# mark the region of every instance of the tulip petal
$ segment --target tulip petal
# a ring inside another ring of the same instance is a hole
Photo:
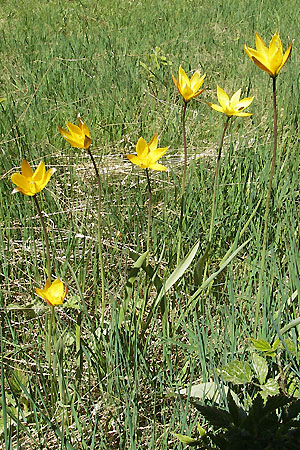
[[[33,172],[30,166],[26,160],[24,158],[22,162],[21,169],[22,175],[24,175],[26,177],[32,177],[33,173]]]
[[[153,151],[149,154],[149,156],[153,162],[155,162],[159,159],[165,154],[169,147],[164,147],[166,148],[159,148]]]
[[[225,113],[223,112],[225,112],[221,106],[216,104],[213,104],[209,102],[206,103],[213,109],[219,112]]]
[[[254,55],[252,59],[256,65],[262,70],[266,71],[271,77],[274,77],[275,76],[275,72],[274,74],[271,69],[270,69],[256,58],[255,59]]]
[[[268,53],[268,48],[265,43],[264,41],[256,31],[255,33],[255,40],[256,48],[259,54],[260,53],[263,57],[267,57]]]
[[[11,176],[11,181],[15,184],[16,184],[18,190],[22,192],[22,193],[31,192],[30,190],[29,183],[28,179],[24,177],[25,176],[18,173],[16,173]],[[26,193],[25,195],[27,195]]]
[[[157,149],[158,141],[158,134],[156,133],[151,139],[148,144],[148,146],[150,149],[150,151],[155,151],[153,150]]]
[[[168,168],[163,165],[158,163],[155,163],[150,165],[149,164],[149,168],[153,170],[160,171],[166,171],[167,169]]]
[[[70,131],[71,135],[75,135],[74,134],[81,136],[83,134],[80,128],[80,127],[69,122],[66,123],[66,124],[69,131]]]
[[[84,135],[90,138],[90,133],[89,129],[82,119],[81,118],[79,115],[78,120],[79,126],[81,130]]]
[[[142,159],[148,152],[148,146],[146,141],[141,137],[140,137],[137,143],[136,147],[136,151],[139,158]]]
[[[140,168],[141,166],[141,162],[139,158],[137,157],[139,156],[128,154],[125,156],[134,164],[139,166]]]
[[[173,74],[171,74],[173,82],[174,82],[174,84],[178,90],[178,82],[176,78],[175,78]]]
[[[43,161],[41,161],[39,165],[36,169],[32,177],[32,180],[38,183],[42,181],[44,177],[45,173],[45,165]]]
[[[278,73],[279,71],[284,65],[287,61],[290,56],[292,48],[292,46],[293,42],[291,42],[288,47],[286,51],[283,56],[282,63],[279,70],[278,69]]]
[[[247,117],[252,115],[252,113],[240,112],[235,112],[233,115],[241,117]]]
[[[182,67],[180,65],[179,69],[178,80],[179,89],[182,91],[186,85],[187,86],[190,87],[190,82],[188,77]]]
[[[268,54],[268,58],[272,58],[275,53],[279,52],[282,58],[283,50],[281,41],[279,37],[278,32],[276,32],[272,38],[269,45]]]
[[[226,109],[228,107],[229,103],[229,98],[225,91],[218,86],[217,87],[217,94],[218,100],[223,109]]]
[[[252,102],[254,98],[255,97],[248,97],[250,98],[245,98],[240,101],[239,102],[235,104],[235,110],[238,110],[247,108]]]
[[[233,108],[239,101],[241,92],[241,87],[239,90],[234,93],[230,100],[230,104]]]

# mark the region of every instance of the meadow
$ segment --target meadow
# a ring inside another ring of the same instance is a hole
[[[230,0],[161,0],[145,1],[47,0],[1,1],[0,18],[0,96],[6,99],[0,103],[0,267],[1,371],[0,450],[84,449],[185,449],[190,443],[201,448],[220,448],[208,438],[206,445],[182,437],[196,438],[203,432],[212,433],[212,426],[194,405],[215,405],[230,411],[229,391],[247,411],[257,398],[279,398],[280,393],[294,401],[300,396],[299,299],[300,280],[299,225],[299,42],[299,2],[295,0]],[[44,287],[47,277],[47,259],[43,231],[33,198],[19,192],[12,195],[12,175],[19,171],[24,157],[34,170],[41,161],[57,170],[38,197],[49,240],[53,278],[60,278],[69,289],[62,305],[53,308],[35,294],[35,289]],[[268,43],[278,30],[284,51],[293,40],[292,54],[276,78],[278,134],[276,162],[271,194],[264,267],[261,271],[266,207],[273,146],[272,78],[253,63],[244,51],[244,43],[255,49],[255,30]],[[206,102],[217,103],[217,84],[231,96],[241,87],[241,97],[255,97],[248,109],[252,116],[231,118],[223,142],[211,240],[210,231],[217,154],[226,116],[210,108]],[[185,119],[188,160],[184,190],[182,184],[184,153],[182,126],[183,101],[172,80],[171,72],[177,78],[180,64],[190,78],[196,70],[206,74],[201,95],[188,102]],[[87,150],[70,147],[57,130],[69,121],[76,125],[78,113],[90,129],[92,144],[90,149],[99,170],[101,182],[101,252],[98,233],[98,188],[94,168]],[[159,147],[170,147],[160,161],[168,171],[146,171],[128,161],[127,154],[134,154],[140,136],[148,142],[156,132],[159,136]],[[147,243],[149,178],[152,188],[150,239]],[[104,262],[101,274],[100,252]]]

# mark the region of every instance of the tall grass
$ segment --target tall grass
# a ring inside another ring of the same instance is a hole
[[[1,313],[1,397],[0,430],[3,449],[157,449],[180,448],[171,432],[191,433],[199,417],[190,406],[189,397],[177,395],[181,388],[215,379],[217,368],[235,358],[245,359],[254,328],[265,205],[272,150],[272,111],[268,108],[271,96],[269,76],[264,77],[243,52],[243,42],[254,47],[254,29],[268,41],[277,29],[285,46],[300,33],[297,17],[298,2],[272,1],[187,1],[106,1],[42,2],[14,0],[1,5],[0,20],[1,40],[0,96],[7,97],[0,105],[1,155],[0,171]],[[298,135],[299,99],[299,53],[296,39],[292,55],[278,79],[278,156],[271,200],[268,243],[262,294],[264,300],[259,332],[264,339],[271,340],[278,330],[299,315],[299,299],[291,296],[299,289],[299,139]],[[186,121],[189,162],[185,195],[185,214],[182,226],[182,252],[186,257],[198,241],[198,254],[205,251],[209,233],[216,151],[223,127],[222,120],[204,102],[214,100],[217,83],[231,94],[241,87],[243,96],[254,95],[251,119],[233,120],[224,142],[213,241],[208,263],[208,277],[215,273],[230,247],[232,252],[249,239],[248,243],[206,288],[195,294],[192,263],[174,285],[156,302],[158,291],[175,271],[183,157],[180,101],[172,83],[171,68],[176,74],[180,63],[190,75],[198,68],[207,73],[205,92],[188,106]],[[54,369],[50,374],[44,350],[48,310],[33,290],[44,285],[47,263],[41,227],[30,199],[19,194],[12,196],[10,175],[19,170],[23,156],[35,167],[41,160],[58,170],[38,199],[46,221],[55,272],[70,288],[65,304],[56,310],[58,342],[54,350]],[[67,120],[75,122],[78,111],[90,127],[93,143],[91,150],[99,167],[102,184],[102,231],[107,307],[102,326],[100,310],[95,314],[95,304],[99,304],[100,268],[95,257],[97,245],[97,184],[88,155],[65,144],[56,128]],[[158,131],[162,146],[171,145],[162,162],[169,167],[168,173],[151,173],[152,195],[152,249],[148,263],[139,259],[147,247],[147,180],[145,172],[131,166],[124,156],[133,151],[140,135],[148,141]],[[51,375],[57,382],[51,396]],[[164,58],[155,60],[156,46]],[[297,340],[297,329],[291,329],[290,336]]]

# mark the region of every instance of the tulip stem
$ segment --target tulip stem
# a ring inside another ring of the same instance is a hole
[[[50,282],[51,282],[51,265],[50,250],[48,237],[45,223],[39,204],[35,194],[33,197],[41,222],[43,231],[46,249],[47,265],[47,276]]]
[[[89,148],[87,148],[88,153],[91,159],[95,172],[97,180],[98,186],[98,210],[97,214],[98,226],[98,240],[99,258],[100,262],[101,282],[101,297],[102,301],[101,310],[101,324],[103,325],[104,320],[105,308],[106,304],[105,303],[105,284],[104,267],[103,263],[102,240],[102,233],[101,220],[102,198],[102,189],[100,176],[98,168],[94,158]]]
[[[177,264],[179,263],[180,257],[181,248],[182,232],[182,227],[184,212],[184,199],[186,182],[187,160],[187,155],[186,134],[185,119],[187,106],[187,102],[184,101],[184,104],[182,118],[183,142],[184,148],[184,165],[182,179],[181,200],[181,206],[179,224],[178,246],[177,247]]]
[[[185,117],[186,116],[187,102],[184,102],[183,112],[182,119],[183,138],[184,150],[184,166],[182,182],[182,195],[184,194],[185,188],[186,179],[187,163],[187,153],[186,136]]]
[[[277,145],[277,113],[276,90],[276,77],[272,77],[273,85],[273,153],[271,165],[267,195],[266,200],[266,206],[264,218],[264,225],[263,240],[262,255],[260,271],[259,276],[259,283],[257,299],[256,306],[255,319],[254,332],[256,332],[258,324],[258,320],[260,308],[263,283],[265,267],[266,253],[267,244],[268,236],[268,222],[270,206],[270,202],[272,189],[272,183],[275,170],[276,159]]]
[[[147,181],[148,185],[148,218],[147,237],[147,253],[148,251],[147,260],[147,264],[149,261],[150,241],[151,221],[152,201],[152,192],[151,188],[150,177],[148,168],[146,168]]]

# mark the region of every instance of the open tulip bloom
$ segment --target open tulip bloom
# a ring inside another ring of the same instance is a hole
[[[60,127],[57,128],[63,137],[72,147],[84,149],[88,149],[92,142],[90,138],[90,134],[89,129],[83,121],[79,115],[78,118],[78,126],[71,123],[67,121],[66,123],[68,130],[67,131]]]
[[[175,85],[186,103],[190,101],[191,99],[196,97],[200,95],[204,90],[204,89],[199,90],[203,84],[206,74],[200,77],[200,72],[196,71],[190,79],[188,77],[182,67],[180,65],[178,75],[178,80],[176,80],[172,73],[172,78]]]
[[[52,282],[48,279],[47,280],[44,289],[40,289],[36,288],[35,290],[37,295],[45,300],[49,305],[50,306],[56,306],[62,304],[65,297],[68,291],[68,286],[64,287],[64,285],[61,280],[57,279]]]
[[[247,117],[252,115],[251,113],[243,112],[243,110],[249,106],[252,102],[254,97],[245,98],[240,100],[241,89],[234,93],[230,100],[224,90],[217,86],[217,94],[219,105],[207,102],[210,107],[215,110],[223,113],[227,115],[228,117],[235,116]]]
[[[251,59],[260,69],[265,71],[273,78],[277,77],[278,73],[287,61],[291,53],[292,47],[292,41],[289,45],[287,49],[284,54],[281,41],[278,32],[275,33],[270,42],[269,47],[267,47],[264,41],[256,31],[255,36],[256,50],[251,48],[244,44],[244,49],[246,53]]]
[[[158,142],[158,134],[156,133],[148,143],[141,137],[139,139],[137,143],[136,148],[137,155],[126,154],[126,156],[133,164],[138,165],[141,169],[146,169],[151,168],[149,169],[160,171],[164,171],[168,168],[157,162],[166,152],[169,147],[161,148],[157,148]]]
[[[51,177],[56,170],[55,168],[48,169],[46,173],[44,162],[40,162],[39,166],[37,168],[34,173],[27,161],[23,159],[21,167],[21,173],[16,173],[11,176],[11,181],[18,186],[13,189],[12,193],[20,192],[28,196],[33,196],[37,193],[43,190],[48,183]]]

